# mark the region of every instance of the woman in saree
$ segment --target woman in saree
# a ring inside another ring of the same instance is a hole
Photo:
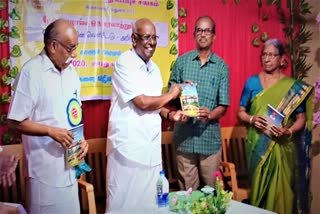
[[[284,47],[280,40],[276,39],[270,39],[264,43],[261,53],[261,62],[263,69],[259,74],[251,76],[247,81],[242,92],[238,114],[238,119],[242,122],[248,124],[246,147],[249,173],[251,185],[250,200],[250,204],[281,214],[304,213],[308,213],[309,206],[308,202],[310,166],[309,151],[311,140],[311,136],[312,112],[308,110],[312,103],[311,97],[312,87],[302,82],[286,76],[282,73],[284,61]],[[280,126],[273,125],[267,120],[268,104],[275,108],[284,118]]]

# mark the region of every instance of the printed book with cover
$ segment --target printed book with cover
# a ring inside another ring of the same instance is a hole
[[[268,123],[268,127],[266,131],[265,132],[266,135],[270,137],[271,135],[270,130],[272,125],[273,126],[280,127],[282,124],[282,122],[285,117],[282,113],[281,113],[275,108],[272,105],[268,104],[267,107],[267,113],[266,118]]]
[[[180,98],[181,106],[181,108],[184,114],[191,117],[197,117],[200,104],[199,106],[198,96],[197,92],[196,85],[190,84],[182,84],[182,90]]]
[[[77,156],[80,150],[80,145],[81,145],[80,141],[84,138],[83,129],[83,124],[80,125],[75,127],[69,130],[73,133],[74,139],[73,145],[67,149],[66,148],[65,159],[65,164],[67,169],[71,168],[79,164],[85,160],[83,159],[78,159]]]

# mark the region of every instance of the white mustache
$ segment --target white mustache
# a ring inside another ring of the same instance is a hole
[[[73,60],[73,59],[74,58],[70,57],[64,62],[67,64],[71,63]]]

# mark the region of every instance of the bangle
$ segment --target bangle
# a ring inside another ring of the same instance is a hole
[[[0,144],[0,152],[4,151],[3,150],[2,146]]]
[[[169,113],[168,111],[166,119],[169,121],[170,121],[170,113],[174,111],[173,110],[169,110]]]
[[[249,124],[253,124],[252,123],[254,116],[251,116],[249,120]]]
[[[291,129],[290,127],[288,130],[290,133],[289,139],[291,139],[293,134],[292,130]]]

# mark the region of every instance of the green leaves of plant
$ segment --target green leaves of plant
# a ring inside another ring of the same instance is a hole
[[[174,17],[172,17],[171,20],[171,27],[174,28],[178,26],[178,19]]]
[[[8,28],[8,22],[2,18],[0,18],[0,30],[4,30],[7,26]]]
[[[259,38],[254,38],[252,42],[252,45],[256,47],[259,47],[260,43]]]
[[[6,58],[2,58],[1,61],[1,66],[2,70],[5,70],[9,68],[10,66],[9,60]]]
[[[178,13],[179,15],[179,17],[186,17],[187,15],[186,9],[184,8],[180,8]]]
[[[265,42],[268,38],[268,34],[265,32],[263,32],[260,37],[261,41]]]
[[[6,3],[2,0],[0,0],[0,10],[7,8],[6,7]]]
[[[177,55],[178,51],[176,45],[177,44],[173,44],[170,49],[169,53],[172,55]]]
[[[181,24],[179,28],[179,32],[183,33],[187,32],[187,26],[185,22]]]
[[[0,34],[0,43],[4,43],[8,42],[8,36],[3,32],[1,33]]]
[[[1,81],[2,79],[2,84],[5,86],[7,86],[11,84],[12,78],[9,76],[5,74],[3,75],[2,76]]]
[[[172,0],[167,0],[166,6],[167,10],[169,10],[173,8],[174,6],[174,2],[173,4]]]
[[[178,35],[174,32],[170,32],[170,36],[168,37],[170,37],[170,41],[174,42],[177,41],[178,37]]]
[[[253,33],[257,33],[259,31],[259,27],[255,24],[252,24],[251,29]]]
[[[21,56],[21,50],[19,46],[18,45],[14,45],[12,48],[11,55],[13,57],[17,57]]]
[[[19,29],[15,26],[14,25],[11,29],[10,33],[9,34],[10,37],[13,38],[17,38],[15,39],[20,38],[20,34]]]
[[[17,75],[19,71],[18,67],[16,66],[14,66],[14,67],[10,69],[8,73],[10,77],[15,78]]]
[[[0,104],[6,104],[10,103],[10,99],[11,99],[8,93],[6,92],[5,92],[1,94],[0,99]]]
[[[9,15],[10,18],[14,20],[21,20],[21,15],[18,9],[17,8],[13,8]]]

